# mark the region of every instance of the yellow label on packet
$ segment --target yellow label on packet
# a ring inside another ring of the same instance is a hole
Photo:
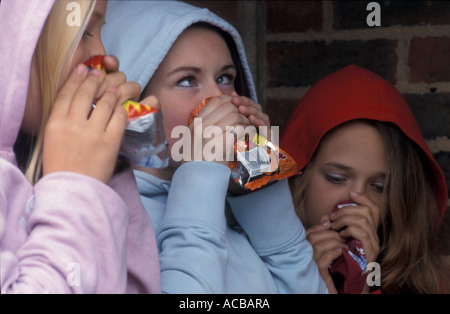
[[[150,113],[154,113],[158,111],[158,110],[150,106],[139,103],[134,101],[128,100],[123,105],[123,106],[126,110],[128,114],[128,118],[130,119],[142,116]]]
[[[257,133],[256,133],[252,140],[252,142],[256,144],[258,146],[262,148],[264,148],[268,142],[268,141],[269,140],[262,136]]]

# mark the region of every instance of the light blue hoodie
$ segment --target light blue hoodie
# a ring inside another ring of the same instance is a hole
[[[326,293],[327,289],[314,262],[312,248],[305,238],[305,230],[295,213],[288,185],[285,180],[253,193],[237,197],[226,196],[230,177],[230,170],[225,166],[209,162],[195,161],[186,163],[177,169],[171,181],[165,181],[143,172],[135,171],[143,203],[152,219],[158,243],[161,272],[162,292],[170,293]],[[235,42],[251,97],[256,101],[256,94],[240,36],[230,24],[209,11],[180,2],[168,1],[110,1],[102,36],[108,54],[114,54],[119,58],[122,71],[127,75],[127,79],[137,81],[143,89],[177,38],[188,26],[201,21],[217,26],[231,35]]]

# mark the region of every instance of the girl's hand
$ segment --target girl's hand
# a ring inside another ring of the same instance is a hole
[[[95,97],[96,102],[111,86],[117,88],[119,96],[118,103],[123,104],[125,101],[130,100],[138,101],[140,94],[140,87],[138,83],[133,81],[127,82],[125,74],[122,72],[118,71],[119,67],[119,61],[115,56],[109,55],[104,57],[103,64],[108,74],[106,75],[104,80],[99,88]]]
[[[324,215],[321,219],[321,224],[312,226],[306,230],[307,239],[313,247],[314,255],[314,259],[318,267],[321,276],[327,286],[329,293],[337,293],[335,286],[329,271],[329,267],[333,261],[342,255],[342,249],[345,245],[345,240],[335,231],[330,228],[330,221],[328,215]]]
[[[55,103],[45,130],[43,152],[43,175],[61,171],[66,171],[84,174],[97,179],[105,183],[109,182],[114,170],[124,131],[127,124],[127,114],[121,103],[122,96],[118,90],[124,82],[124,77],[118,79],[117,74],[108,78],[115,82],[109,84],[120,86],[118,87],[106,87],[102,94],[99,90],[104,85],[107,78],[100,70],[94,70],[88,73],[86,65],[81,64],[76,67],[58,93]],[[92,103],[97,99],[96,108],[92,111]]]
[[[266,130],[262,128],[260,130],[263,136],[270,140],[270,120],[269,116],[262,111],[262,107],[251,99],[243,96],[239,96],[235,91],[231,93],[232,98],[232,102],[236,107],[237,105],[239,113],[240,113],[248,118],[250,124],[256,127],[256,128],[263,127],[267,127],[267,133],[268,134],[264,134]]]
[[[237,131],[236,135],[238,138],[244,134],[243,132],[249,124],[249,120],[239,112],[237,107],[231,103],[231,96],[224,95],[211,98],[207,104],[202,108],[197,117],[202,119],[201,130],[193,129],[200,126],[195,124],[195,119],[189,126],[192,135],[191,142],[191,150],[192,160],[201,160],[214,161],[226,165],[234,153],[234,134],[227,134],[227,127],[233,127]],[[220,134],[213,134],[209,140],[208,133],[213,130],[220,130]],[[217,152],[215,148],[222,148],[222,152]],[[201,143],[201,152],[199,152],[199,145],[194,143]],[[242,133],[237,127],[242,125]],[[197,137],[202,137],[201,139]]]
[[[380,251],[379,240],[377,233],[380,217],[380,209],[366,196],[359,193],[351,192],[350,195],[351,200],[360,205],[357,206],[347,206],[340,209],[337,212],[330,215],[331,223],[331,229],[339,232],[340,236],[347,239],[352,238],[359,240],[363,246],[366,256],[367,262],[375,262]]]

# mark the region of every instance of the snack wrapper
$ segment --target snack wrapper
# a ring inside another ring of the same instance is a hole
[[[86,60],[85,64],[88,68],[88,71],[90,71],[94,69],[98,69],[102,71],[106,76],[107,72],[103,65],[103,60],[104,56],[102,55],[92,56],[87,62]]]
[[[163,168],[167,166],[169,161],[168,152],[168,145],[164,131],[161,112],[159,109],[130,100],[124,103],[123,106],[127,112],[128,116],[128,125],[125,132],[120,150],[120,155],[125,157],[131,163],[140,166],[150,168]],[[86,61],[85,63],[89,70],[96,69],[101,69],[106,75],[106,71],[103,65],[103,56],[95,56]],[[96,108],[94,103],[93,108]]]
[[[343,248],[342,255],[331,264],[329,270],[334,282],[336,288],[339,293],[346,294],[360,294],[364,287],[367,275],[367,262],[364,250],[360,241],[355,239],[351,239],[347,242],[348,248]],[[337,204],[331,213],[335,212],[341,208],[347,206],[356,206],[358,205],[350,201],[344,201]]]
[[[163,168],[168,166],[169,159],[168,154],[168,145],[164,131],[161,110],[132,101],[126,101],[123,105],[127,111],[129,123],[125,131],[121,147],[120,153],[128,159],[133,164],[148,168]]]
[[[231,179],[239,186],[244,189],[253,191],[266,185],[271,182],[283,179],[299,173],[297,170],[297,165],[294,159],[283,150],[258,133],[255,127],[255,132],[246,135],[242,138],[235,138],[234,149],[234,159],[228,163],[231,171]],[[191,124],[195,118],[212,97],[203,100],[194,110],[191,114],[188,124]]]

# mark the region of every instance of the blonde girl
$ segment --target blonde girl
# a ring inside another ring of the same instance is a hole
[[[4,72],[0,80],[0,222],[1,293],[8,293],[89,293],[160,292],[160,286],[156,246],[150,221],[141,204],[130,168],[113,176],[122,136],[127,123],[126,114],[120,104],[126,99],[139,98],[140,88],[136,83],[126,82],[124,74],[118,71],[118,60],[111,56],[106,57],[105,66],[112,73],[105,75],[97,70],[89,72],[83,62],[93,55],[106,54],[99,34],[104,21],[107,1],[41,1],[3,0],[0,9],[0,26],[2,33],[0,40],[0,63]],[[147,244],[138,250],[131,239],[141,235]],[[80,26],[68,23],[69,13],[79,14]],[[98,106],[92,111],[94,101]]]

